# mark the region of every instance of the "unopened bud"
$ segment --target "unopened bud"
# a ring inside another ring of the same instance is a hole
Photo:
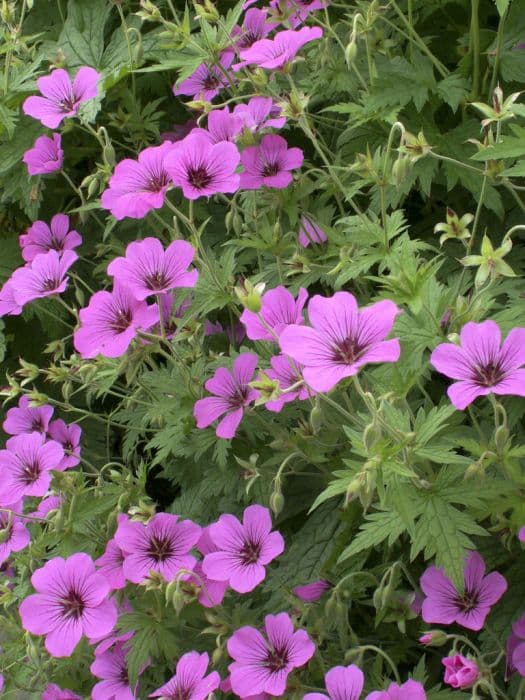
[[[284,507],[285,501],[284,497],[280,489],[274,491],[270,496],[269,503],[271,509],[275,516],[278,516]]]
[[[310,425],[314,434],[318,433],[323,423],[323,412],[321,407],[317,401],[310,413],[309,419]]]
[[[421,636],[418,641],[425,646],[438,647],[444,646],[448,640],[448,635],[444,631],[440,630],[431,630]]]
[[[358,50],[356,39],[354,34],[352,34],[350,41],[346,47],[345,52],[345,58],[348,65],[351,65],[355,60],[357,56]]]
[[[498,453],[502,453],[507,444],[509,437],[509,431],[507,427],[502,425],[497,428],[494,435],[495,445]]]
[[[392,178],[395,185],[398,186],[404,181],[408,172],[410,168],[410,160],[406,157],[401,156],[392,164]]]

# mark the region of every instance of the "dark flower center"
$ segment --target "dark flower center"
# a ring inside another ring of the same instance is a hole
[[[155,536],[152,536],[149,541],[148,554],[157,562],[162,562],[169,558],[173,554],[172,542],[167,538],[159,538]]]
[[[189,169],[188,174],[188,179],[190,183],[197,189],[202,189],[208,186],[212,182],[212,177],[204,166],[199,166],[201,167]]]
[[[169,281],[168,277],[164,271],[156,271],[146,276],[145,279],[146,284],[151,290],[155,291],[163,289],[168,285]]]
[[[480,385],[488,387],[493,386],[502,380],[504,373],[497,362],[492,362],[484,366],[477,366],[475,369],[475,374],[474,381]]]
[[[71,590],[68,595],[60,600],[62,608],[63,616],[66,618],[70,618],[79,619],[82,615],[85,605],[82,596],[74,590]]]
[[[267,163],[264,165],[262,173],[264,177],[268,177],[277,175],[279,173],[280,167],[279,169],[279,165],[276,161],[272,163]]]
[[[190,700],[193,692],[193,687],[179,687],[169,696],[170,700]]]
[[[473,591],[465,590],[464,594],[458,597],[455,602],[462,611],[466,613],[470,612],[478,606],[478,600],[479,596],[477,591]]]
[[[276,673],[280,671],[286,667],[288,663],[288,653],[286,649],[274,649],[276,650],[269,651],[266,659],[265,666],[273,672]]]
[[[65,453],[68,454],[72,454],[74,449],[72,444],[70,441],[66,441],[68,442],[63,443],[63,448]]]
[[[360,356],[364,348],[361,346],[355,338],[350,337],[337,344],[334,353],[334,361],[346,364],[353,364]]]
[[[249,30],[244,32],[242,36],[238,42],[238,47],[242,49],[250,48],[253,44],[261,38],[261,34]]]
[[[30,463],[24,463],[22,471],[21,478],[22,482],[28,485],[33,484],[39,477],[41,473],[41,469],[40,465],[37,460]]]
[[[145,191],[154,192],[159,192],[165,187],[169,184],[170,180],[169,176],[166,171],[162,171],[156,174],[151,174],[147,180],[145,186]]]
[[[72,94],[71,96],[62,100],[58,103],[59,107],[65,112],[69,112],[73,110],[75,106],[75,96]]]
[[[43,292],[47,292],[55,290],[60,284],[60,280],[48,278],[48,279],[43,280],[41,287],[41,291]]]
[[[118,680],[123,684],[128,685],[129,683],[128,669],[125,663],[123,663],[119,671],[119,673]]]
[[[111,329],[119,333],[125,332],[131,323],[132,317],[131,312],[127,309],[117,309],[110,325]]]
[[[257,562],[259,558],[261,548],[261,544],[247,540],[246,540],[243,547],[240,552],[241,559],[244,564],[252,564]]]
[[[38,417],[34,417],[31,424],[31,430],[34,431],[38,432],[42,432],[44,429],[41,417],[39,415]]]
[[[207,90],[212,90],[218,87],[220,83],[218,76],[213,74],[214,73],[209,72],[205,78],[203,79],[202,84],[203,88]]]
[[[52,236],[50,242],[49,246],[49,250],[63,251],[64,247],[64,240],[58,240],[56,237]]]
[[[237,392],[231,396],[228,400],[231,408],[235,409],[241,407],[245,405],[248,391],[248,387],[238,387]]]

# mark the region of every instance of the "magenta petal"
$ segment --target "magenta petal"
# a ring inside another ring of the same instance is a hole
[[[243,409],[242,407],[228,413],[219,423],[216,430],[216,436],[226,439],[232,439],[235,435],[243,416]]]
[[[477,397],[487,395],[492,392],[492,388],[484,387],[472,381],[461,381],[454,383],[448,388],[447,393],[453,405],[459,410],[463,410],[474,401]]]

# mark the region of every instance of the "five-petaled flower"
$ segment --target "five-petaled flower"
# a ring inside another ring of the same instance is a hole
[[[294,60],[299,50],[307,43],[322,37],[324,31],[319,27],[304,27],[298,31],[286,30],[278,33],[271,39],[261,39],[248,48],[240,51],[241,62],[232,66],[233,70],[238,70],[247,65],[253,65],[272,70],[283,68],[287,64]]]
[[[259,145],[245,148],[241,155],[241,160],[244,170],[240,176],[240,189],[258,189],[263,186],[279,189],[284,189],[293,181],[291,170],[301,167],[304,159],[303,151],[298,147],[288,148],[287,142],[283,137],[273,134],[266,134]]]
[[[66,250],[61,254],[54,250],[49,251],[38,255],[30,263],[14,271],[11,278],[14,289],[15,300],[22,306],[33,300],[59,294],[66,290],[68,282],[67,272],[79,257],[73,250]]]
[[[7,411],[6,418],[2,425],[4,432],[10,435],[18,435],[27,433],[38,432],[44,434],[47,432],[54,410],[52,406],[47,404],[40,406],[31,406],[30,399],[24,395],[19,398],[18,406],[11,408]]]
[[[259,313],[255,313],[246,308],[239,319],[246,328],[247,337],[253,340],[262,340],[277,341],[279,334],[290,324],[304,324],[303,309],[309,294],[304,288],[300,288],[296,300],[291,292],[283,286],[279,286],[264,293],[261,298],[261,309]]]
[[[192,96],[192,100],[202,100],[210,102],[218,95],[219,91],[228,85],[228,77],[227,72],[232,63],[235,54],[231,50],[223,52],[219,60],[220,67],[216,65],[201,64],[194,72],[194,73],[184,80],[177,86],[173,85],[173,94],[177,96],[184,95]]]
[[[441,663],[445,666],[444,677],[444,682],[456,689],[471,688],[480,676],[480,671],[476,662],[460,654],[443,658]]]
[[[23,162],[27,165],[28,174],[32,176],[35,175],[54,173],[62,168],[64,153],[61,147],[61,136],[57,133],[53,133],[51,138],[45,135],[38,137],[35,141],[33,147],[25,152],[23,158]]]
[[[155,698],[173,699],[184,698],[184,700],[205,700],[219,687],[220,677],[216,670],[206,675],[209,662],[209,658],[207,653],[200,654],[194,650],[183,655],[177,662],[175,675],[169,681],[148,696]]]
[[[27,230],[25,234],[20,235],[19,242],[22,252],[23,259],[27,262],[32,262],[38,254],[44,254],[51,250],[56,250],[59,254],[66,250],[71,250],[82,244],[82,238],[78,232],[74,230],[70,230],[69,219],[67,215],[59,213],[52,217],[49,225],[43,221],[35,221]]]

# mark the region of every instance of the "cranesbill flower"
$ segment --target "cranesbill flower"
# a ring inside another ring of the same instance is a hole
[[[51,441],[44,442],[44,437],[39,433],[34,433],[18,435],[9,439],[6,444],[7,449],[0,450],[0,503],[12,503],[26,496],[44,496],[49,488],[51,480],[51,470],[56,470],[65,455],[61,446],[57,442]]]
[[[471,660],[460,654],[443,658],[442,663],[445,667],[444,678],[444,682],[456,689],[463,689],[472,687],[480,676],[480,672],[478,666],[475,661]]]
[[[203,570],[202,561],[198,561],[194,568],[194,572],[197,578],[195,579],[196,583],[200,588],[198,599],[199,603],[205,607],[210,608],[221,604],[228,587],[228,581],[218,581],[209,579]],[[212,540],[210,533],[210,526],[203,528],[198,542],[196,546],[198,550],[204,557],[210,553],[219,551],[219,549]]]
[[[228,653],[235,660],[229,667],[233,692],[243,697],[265,692],[273,696],[281,696],[285,693],[288,676],[293,670],[306,664],[315,652],[315,645],[304,630],[295,631],[290,616],[285,612],[274,615],[266,615],[264,623],[264,636],[258,629],[248,626],[238,629],[227,642]]]
[[[270,0],[270,7],[274,8],[279,13],[281,11],[290,27],[295,29],[306,20],[311,12],[325,8],[328,3],[324,0],[283,0]]]
[[[304,159],[303,151],[298,147],[288,148],[287,142],[283,137],[273,134],[266,134],[258,146],[251,146],[244,149],[241,155],[241,161],[244,169],[240,177],[240,189],[258,189],[263,186],[279,189],[286,188],[293,180],[290,170],[301,167]]]
[[[59,294],[65,291],[68,282],[67,273],[69,269],[79,257],[73,250],[67,250],[60,254],[55,250],[51,250],[46,253],[37,255],[29,265],[16,269],[11,278],[14,288],[14,295],[17,302],[22,305],[36,299]]]
[[[125,558],[125,554],[114,539],[110,539],[107,543],[104,554],[94,561],[100,573],[104,575],[108,582],[112,590],[118,590],[124,588],[126,584],[126,578],[124,574],[123,566]],[[119,525],[128,521],[128,517],[123,514],[118,514],[117,521]]]
[[[64,118],[76,115],[81,104],[97,96],[97,85],[101,76],[96,70],[90,67],[85,66],[80,68],[73,82],[67,72],[61,68],[54,70],[47,76],[42,77],[37,80],[37,85],[43,97],[35,96],[28,97],[24,102],[23,109],[25,114],[39,120],[44,126],[54,129],[58,127]]]
[[[55,557],[34,572],[31,581],[37,593],[29,596],[21,604],[19,609],[24,629],[36,635],[46,635],[45,647],[52,656],[59,657],[70,656],[83,635],[90,637],[98,637],[109,633],[113,628],[117,619],[117,608],[115,602],[108,598],[110,591],[109,586],[105,578],[95,570],[93,560],[86,553],[76,553],[66,559]]]
[[[58,510],[61,506],[62,502],[62,498],[57,495],[52,494],[42,499],[38,505],[36,510],[31,515],[39,518],[46,519],[49,513],[54,510]]]
[[[210,536],[218,551],[207,554],[204,558],[202,568],[207,577],[219,581],[227,581],[233,590],[240,593],[251,592],[265,577],[265,567],[285,550],[283,536],[277,531],[272,532],[271,516],[268,509],[258,505],[253,505],[245,508],[242,524],[234,515],[228,514],[221,515],[218,522],[209,526]]]
[[[47,432],[50,422],[54,412],[54,408],[50,405],[36,406],[31,406],[28,396],[21,396],[17,407],[13,407],[7,411],[6,418],[2,426],[4,431],[10,435],[18,435],[27,433],[38,432],[44,434]]]
[[[228,86],[228,80],[225,74],[228,70],[232,63],[234,55],[232,51],[224,51],[220,58],[220,64],[222,69],[214,65],[209,66],[203,63],[195,70],[193,74],[181,82],[179,86],[174,85],[172,91],[175,96],[184,95],[191,96],[193,100],[201,100],[209,102],[213,100],[224,87]]]
[[[346,667],[338,666],[331,669],[325,674],[325,684],[328,694],[314,692],[305,694],[303,700],[358,700],[364,687],[364,673],[355,665],[351,665]]]
[[[134,241],[127,246],[125,257],[118,257],[109,264],[107,272],[122,284],[127,287],[136,299],[141,301],[152,295],[158,295],[177,288],[195,287],[198,276],[197,270],[188,268],[195,255],[195,250],[188,242],[181,240],[173,241],[165,251],[159,239],[148,237],[141,241]]]
[[[507,678],[514,672],[517,671],[521,676],[525,676],[525,614],[512,624],[512,632],[508,638],[506,647],[507,653]]]
[[[151,210],[161,208],[164,204],[165,195],[171,184],[171,180],[165,165],[165,161],[168,154],[178,147],[170,142],[165,142],[159,146],[149,147],[140,152],[137,160],[131,159],[124,159],[116,165],[114,172],[109,181],[109,187],[102,194],[101,201],[102,207],[110,211],[117,220],[121,220],[127,217],[139,219],[145,217]]]
[[[95,656],[95,659],[90,668],[91,673],[97,678],[102,679],[92,688],[91,695],[92,700],[136,700],[136,694],[138,687],[138,680],[133,690],[129,684],[127,662],[126,658],[129,651],[123,642],[117,642],[114,646]]]
[[[279,396],[275,400],[267,401],[264,406],[269,410],[275,412],[280,412],[286,403],[295,401],[296,399],[305,400],[309,398],[314,392],[307,387],[304,383],[301,367],[291,358],[284,355],[280,355],[270,358],[271,369],[266,370],[267,376],[272,380],[279,382],[279,387],[281,391],[288,390],[302,380],[303,384],[290,391]]]
[[[116,283],[112,292],[104,291],[97,292],[91,297],[88,307],[81,309],[79,313],[81,326],[74,334],[74,346],[83,358],[93,358],[100,354],[108,357],[118,357],[124,354],[135,337],[140,330],[146,331],[158,322],[158,309],[156,304],[148,306],[145,301],[138,301],[127,287]]]
[[[525,526],[522,526],[519,531],[518,536],[518,537],[521,542],[525,542]]]
[[[8,279],[4,284],[0,290],[0,318],[6,315],[21,315],[23,308],[16,300],[14,295],[15,289],[11,279]]]
[[[324,31],[319,27],[304,27],[298,31],[286,30],[278,33],[271,39],[263,39],[254,43],[250,48],[239,51],[242,62],[232,66],[234,71],[248,65],[255,65],[262,68],[273,70],[281,68],[294,60],[299,50],[307,43],[322,37]]]
[[[451,581],[445,574],[442,569],[432,566],[425,571],[420,582],[421,588],[426,597],[422,606],[422,617],[425,622],[430,623],[450,624],[455,623],[469,629],[477,631],[482,628],[491,608],[502,596],[507,588],[506,579],[498,572],[493,572],[485,576],[485,563],[478,552],[470,552],[466,560],[464,572],[464,592],[459,592]]]
[[[149,695],[149,697],[160,697],[166,700],[184,698],[184,700],[207,700],[208,696],[219,687],[220,675],[215,671],[205,676],[210,661],[207,653],[200,654],[194,650],[183,655],[177,663],[175,675],[165,684]]]
[[[218,109],[210,111],[207,118],[207,129],[197,128],[191,131],[192,134],[199,134],[207,139],[213,144],[225,141],[234,142],[243,128],[243,121],[240,115],[230,112],[228,106],[221,110]]]
[[[375,691],[366,696],[366,700],[426,700],[426,693],[423,686],[418,682],[411,679],[400,685],[396,683],[391,683],[386,691]]]
[[[252,353],[243,353],[235,359],[231,372],[225,368],[218,368],[213,377],[205,382],[205,387],[213,396],[201,399],[196,402],[194,408],[194,414],[198,428],[205,428],[223,415],[227,414],[219,421],[216,431],[216,436],[227,439],[233,438],[242,419],[244,408],[259,397],[259,393],[248,386],[253,377],[254,371],[258,361],[258,356]]]
[[[48,174],[60,170],[63,163],[64,153],[61,147],[61,136],[57,133],[53,133],[52,138],[44,135],[37,138],[32,148],[25,152],[22,160],[26,164],[29,175]]]
[[[46,686],[41,696],[41,700],[82,700],[82,698],[74,692],[67,689],[62,689],[56,684],[51,683]]]
[[[463,410],[479,396],[491,394],[525,396],[525,369],[520,369],[525,362],[525,328],[513,328],[501,346],[501,333],[497,324],[491,320],[480,323],[469,322],[461,329],[460,336],[461,345],[446,343],[437,346],[429,360],[439,372],[457,381],[449,387],[447,393],[453,405],[459,410]]]
[[[265,38],[277,24],[268,22],[267,13],[266,9],[262,9],[252,8],[247,11],[241,27],[237,27],[235,33],[235,45],[240,50],[248,49],[256,42]]]
[[[328,298],[317,295],[310,300],[308,308],[309,318],[313,328],[296,325],[292,325],[283,330],[279,338],[282,352],[304,365],[303,375],[306,382],[316,391],[324,392],[330,390],[342,379],[355,375],[366,363],[393,362],[399,358],[400,348],[398,339],[384,340],[392,328],[396,316],[400,311],[392,301],[384,300],[359,310],[354,296],[348,292],[338,292]]]
[[[49,225],[43,221],[35,221],[25,234],[20,235],[19,240],[23,259],[27,262],[32,262],[38,254],[44,254],[51,250],[55,250],[60,253],[66,250],[71,250],[82,244],[82,238],[79,233],[74,230],[70,230],[69,223],[69,217],[64,214],[56,214],[51,220]]]
[[[223,142],[212,144],[209,139],[199,134],[190,134],[166,158],[165,165],[175,185],[182,188],[184,196],[188,199],[196,199],[202,196],[210,196],[219,192],[230,193],[237,191],[239,184],[239,175],[234,172],[240,160],[239,151],[233,143]]]
[[[281,115],[281,108],[273,102],[272,98],[268,97],[252,97],[247,104],[239,104],[234,107],[233,113],[241,117],[243,121],[244,128],[253,133],[260,131],[265,128],[282,128],[286,122],[286,118]]]
[[[179,521],[178,516],[165,513],[158,513],[146,524],[135,521],[121,521],[113,538],[124,554],[123,572],[126,579],[134,583],[140,583],[148,577],[150,571],[158,573],[167,581],[173,580],[182,569],[192,570],[197,559],[188,553],[196,544],[199,539],[201,532],[200,526],[189,520]]]
[[[27,529],[26,522],[21,518],[16,515],[23,511],[23,502],[20,500],[14,503],[4,505],[5,510],[0,511],[0,565],[6,561],[11,553],[20,551],[26,547],[30,541],[30,534]]]
[[[298,241],[301,246],[305,248],[308,247],[311,243],[315,244],[319,244],[327,241],[327,236],[321,227],[308,217],[303,215],[301,217],[298,237]]]
[[[82,431],[81,427],[77,424],[67,424],[61,419],[53,420],[49,425],[48,434],[50,438],[60,444],[64,451],[64,457],[57,469],[61,471],[75,467],[79,464],[81,451],[80,442]]]
[[[239,320],[246,326],[247,337],[253,340],[263,340],[276,341],[281,332],[290,324],[304,324],[303,309],[309,294],[306,289],[300,288],[296,300],[291,292],[283,286],[279,286],[264,293],[261,298],[261,311],[257,314],[245,308]]]
[[[331,588],[331,584],[327,581],[323,580],[319,580],[311,583],[300,586],[297,586],[292,589],[292,593],[304,602],[315,602],[319,600],[325,592]]]

